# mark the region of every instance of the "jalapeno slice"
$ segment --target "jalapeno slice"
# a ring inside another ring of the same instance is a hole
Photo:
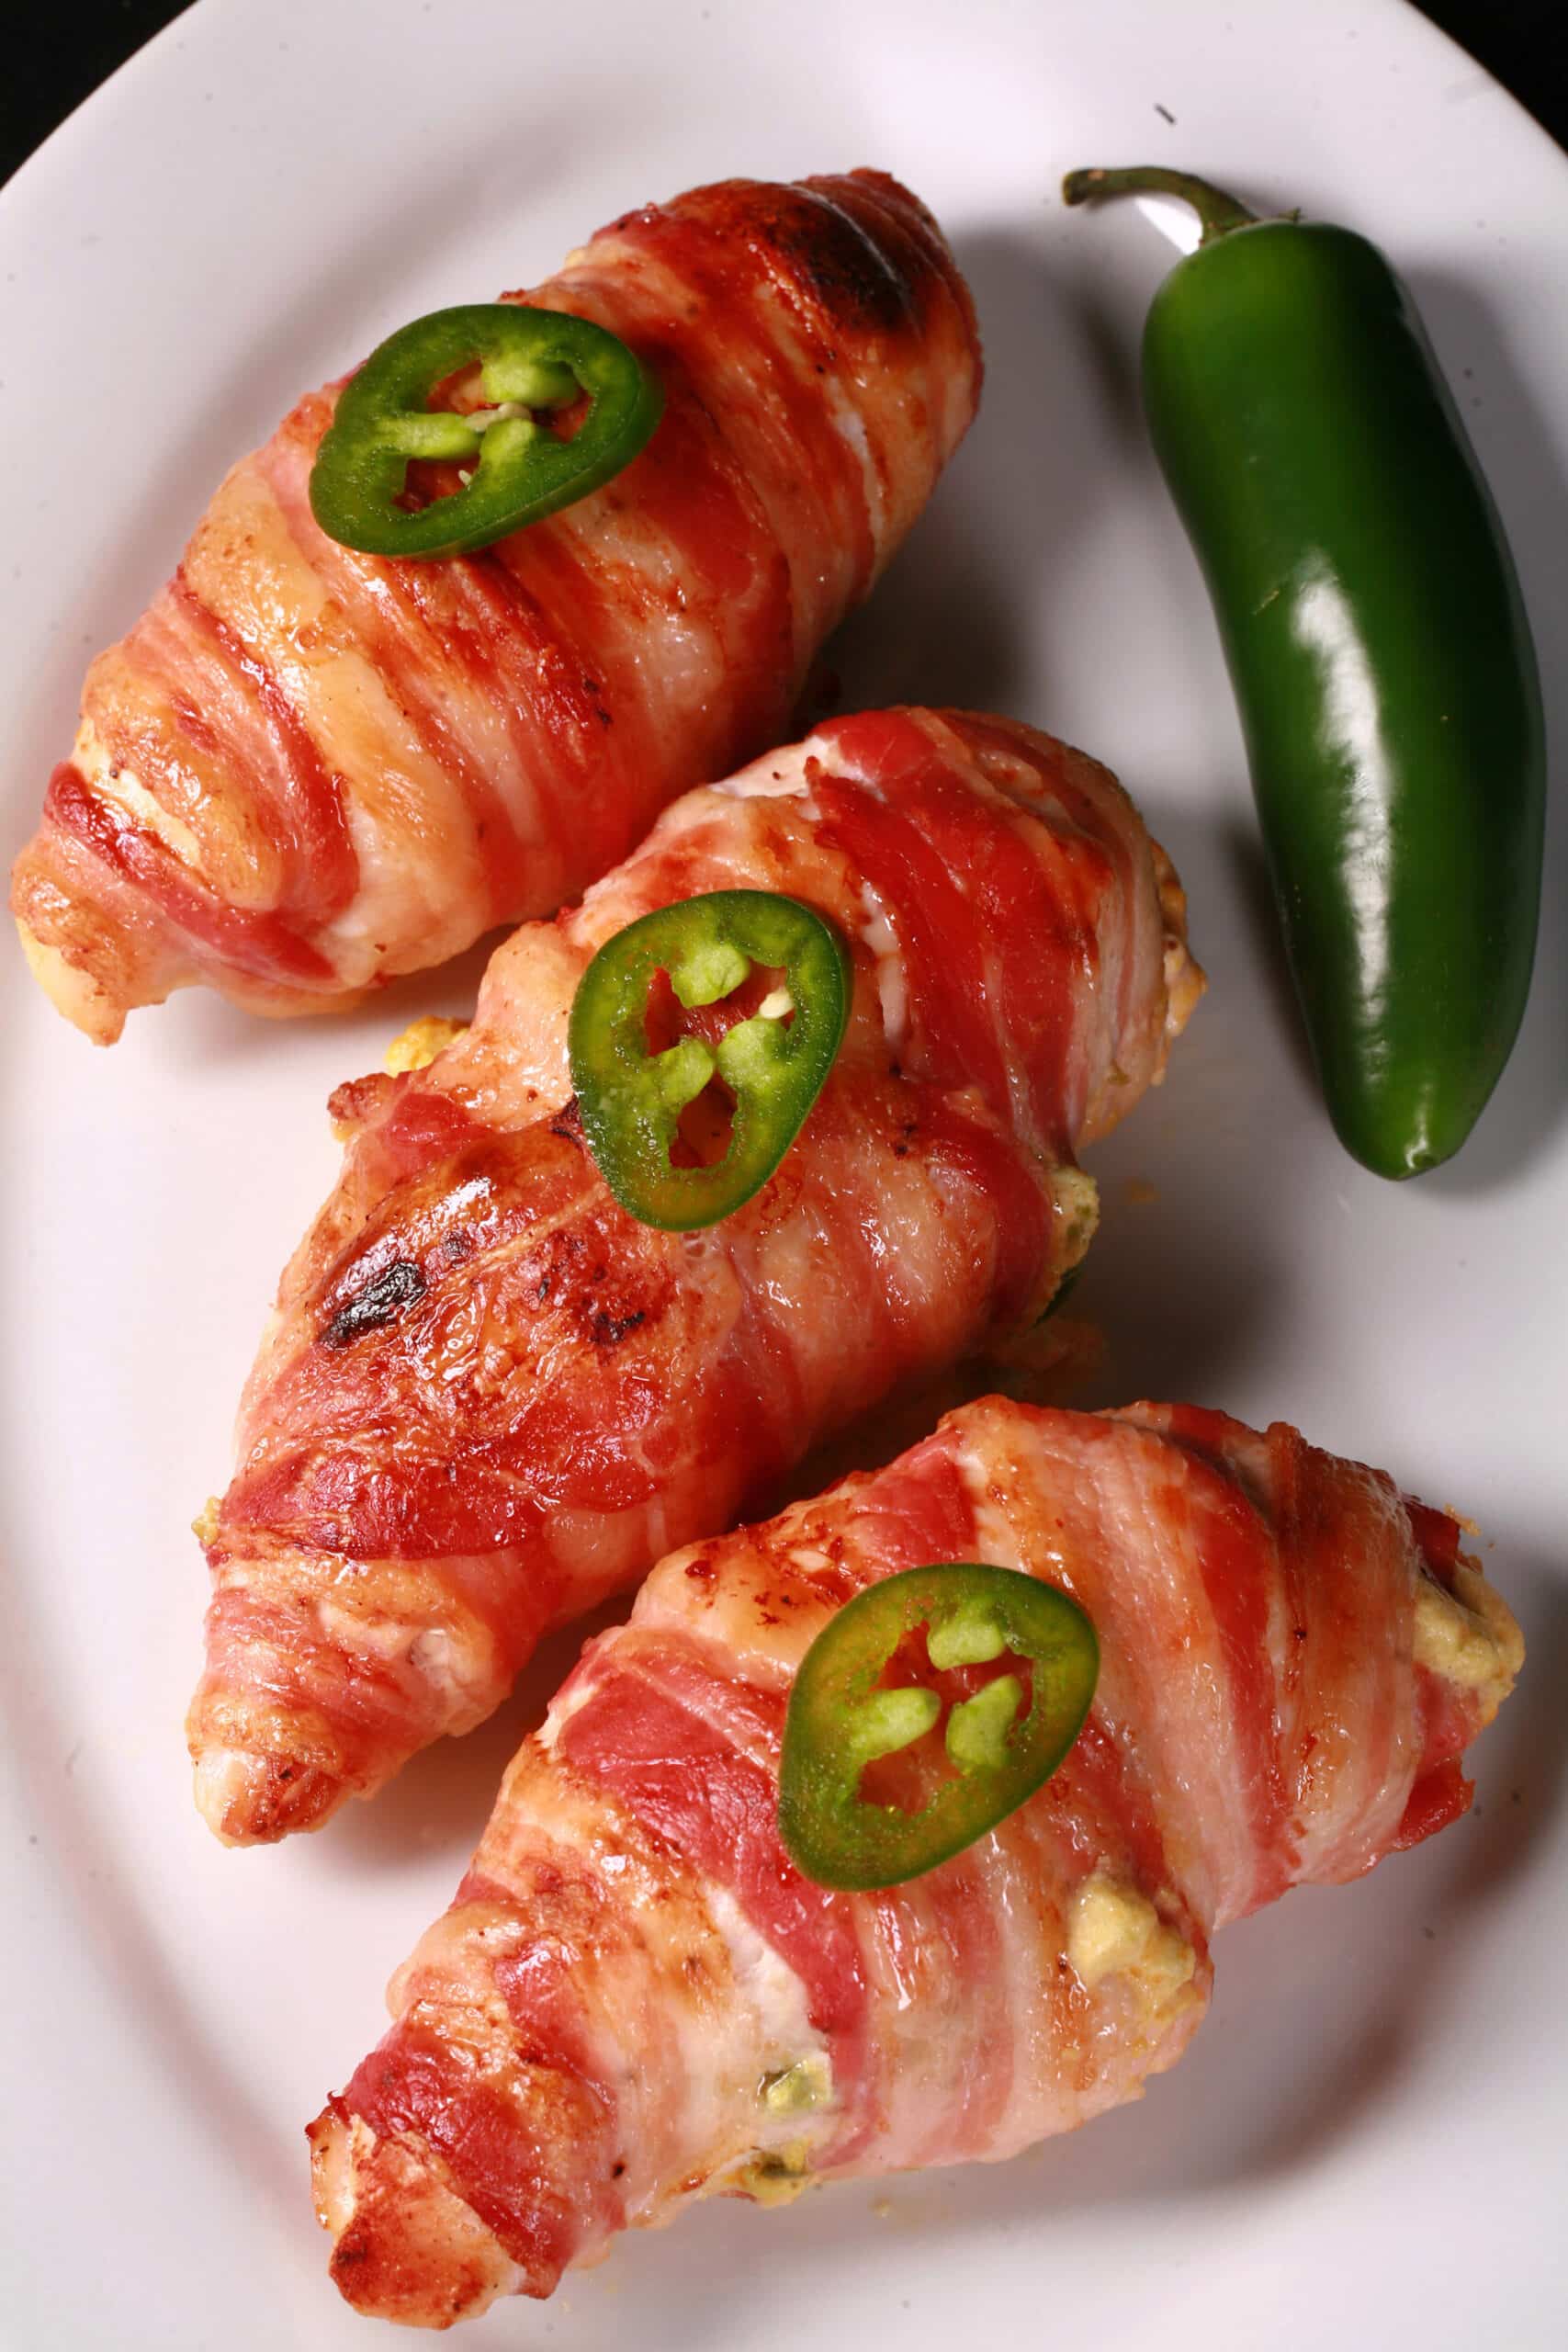
[[[622,1206],[640,1222],[669,1229],[694,1229],[717,1222],[750,1198],[775,1170],[817,1099],[842,1040],[852,996],[852,963],[839,933],[810,907],[782,894],[738,888],[708,894],[660,909],[627,926],[603,944],[578,985],[569,1023],[569,1057],[583,1128],[601,1172]],[[682,1013],[699,1019],[660,1049],[649,1040],[650,1012],[660,975],[667,980],[677,1033]],[[748,1010],[744,1000],[759,996],[758,970],[780,976]],[[692,1118],[700,1097],[708,1116]]]
[[[925,1873],[977,1840],[1027,1800],[1059,1766],[1078,1736],[1093,1697],[1099,1672],[1099,1646],[1090,1619],[1066,1593],[1022,1572],[986,1564],[943,1563],[897,1573],[869,1588],[842,1607],[813,1642],[795,1676],[786,1715],[780,1775],[779,1826],[784,1845],[805,1875],[826,1886],[856,1891],[889,1886]],[[899,1796],[925,1795],[919,1804],[880,1802],[861,1786],[869,1767],[908,1751]],[[890,1667],[895,1675],[930,1673],[931,1681],[885,1681]]]
[[[383,557],[436,559],[479,548],[581,498],[614,477],[639,453],[658,424],[664,401],[659,381],[626,345],[600,326],[570,314],[502,303],[454,306],[419,318],[379,345],[344,389],[309,481],[311,510],[321,529],[342,545]],[[463,487],[411,513],[399,504],[413,460],[451,461],[474,469]],[[488,407],[465,414],[429,407],[431,392],[477,362]],[[571,438],[560,437],[537,422],[533,412],[567,409],[585,394],[591,405]]]

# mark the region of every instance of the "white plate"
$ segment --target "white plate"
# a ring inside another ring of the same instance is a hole
[[[1195,571],[1147,456],[1130,385],[1139,321],[1171,249],[1134,209],[1068,217],[1054,197],[1065,166],[1166,157],[1371,232],[1413,277],[1515,539],[1562,743],[1567,707],[1568,163],[1483,74],[1396,0],[799,1],[773,7],[617,0],[537,10],[511,0],[202,0],[61,130],[0,198],[0,595],[6,829],[18,843],[72,729],[82,666],[155,589],[227,460],[265,435],[290,399],[421,310],[528,281],[616,210],[712,177],[888,165],[935,206],[976,287],[991,365],[982,418],[913,544],[837,657],[852,702],[931,697],[1010,710],[1089,745],[1122,772],[1179,862],[1213,987],[1162,1093],[1096,1159],[1106,1224],[1080,1295],[1112,1341],[1101,1398],[1176,1393],[1303,1428],[1478,1519],[1532,1645],[1525,1685],[1479,1753],[1480,1815],[1359,1888],[1300,1895],[1222,1939],[1215,2010],[1190,2059],[1145,2104],[1013,2165],[826,2193],[780,2216],[717,2205],[668,2234],[628,2241],[549,2307],[492,2312],[476,2341],[666,2352],[852,2352],[886,2338],[912,2352],[987,2337],[1189,2352],[1561,2345],[1564,2299],[1564,1670],[1568,1664],[1564,838],[1560,807],[1528,1031],[1482,1128],[1457,1165],[1399,1191],[1359,1172],[1335,1147],[1311,1092],[1259,902],[1249,806],[1233,709]],[[277,1029],[189,994],[97,1055],[51,1014],[6,949],[1,1525],[7,1567],[0,1649],[14,1768],[5,1952],[6,2345],[318,2352],[372,2341],[330,2290],[307,2193],[301,2125],[378,2033],[384,1977],[450,1891],[531,1702],[464,1745],[425,1757],[380,1801],[286,1851],[223,1853],[192,1811],[179,1724],[197,1667],[205,1576],[186,1523],[226,1475],[229,1419],[278,1265],[333,1172],[321,1103],[415,1005],[460,1006],[473,971],[405,989],[374,1016]],[[534,1706],[573,1648],[562,1643],[531,1679]]]

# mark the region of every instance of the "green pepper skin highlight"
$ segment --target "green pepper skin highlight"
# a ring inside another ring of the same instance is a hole
[[[1523,1014],[1533,961],[1540,888],[1546,767],[1539,673],[1516,574],[1490,494],[1409,295],[1377,248],[1345,228],[1281,219],[1249,223],[1234,205],[1162,284],[1148,315],[1143,347],[1144,400],[1157,457],[1208,582],[1241,713],[1271,878],[1323,1091],[1338,1137],[1361,1164],[1400,1179],[1446,1161],[1467,1138],[1505,1067]]]

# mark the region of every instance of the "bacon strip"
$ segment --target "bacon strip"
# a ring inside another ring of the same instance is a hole
[[[675,794],[776,741],[818,647],[870,587],[917,517],[975,413],[982,371],[971,298],[934,221],[917,198],[886,175],[864,171],[795,184],[727,182],[617,220],[524,300],[598,321],[633,345],[661,377],[667,411],[650,446],[595,496],[474,557],[422,564],[382,561],[337,547],[314,526],[307,482],[339,388],[306,395],[265,447],[238,463],[217,492],[172,581],[132,630],[91,666],[73,757],[56,769],[39,830],[16,863],[11,900],[29,962],[60,1009],[98,1043],[113,1042],[130,1011],[198,980],[270,1014],[317,1011],[457,953],[494,924],[547,912],[615,864]]]
[[[954,1414],[890,1469],[660,1564],[625,1625],[595,1640],[510,1770],[469,1877],[391,1985],[392,2030],[310,2128],[319,2215],[334,2238],[333,2278],[359,2311],[422,2324],[446,2324],[512,2290],[541,2297],[624,2227],[662,2225],[695,2198],[728,2193],[770,2201],[818,2179],[1008,2154],[1125,2101],[1179,2057],[1208,2005],[1213,1931],[1296,1883],[1347,1879],[1453,1817],[1423,1796],[1438,1780],[1468,1804],[1459,1755],[1495,1713],[1523,1659],[1517,1626],[1472,1563],[1453,1567],[1453,1522],[1404,1502],[1386,1476],[1314,1450],[1281,1424],[1260,1435],[1220,1415],[1147,1404],[1102,1417],[987,1400]],[[776,1775],[784,1699],[804,1650],[847,1595],[918,1560],[956,1555],[1022,1568],[1077,1594],[1097,1617],[1102,1679],[1086,1732],[1054,1779],[994,1834],[923,1879],[873,1895],[837,1894],[802,1881],[777,1838]],[[1433,1564],[1435,1526],[1447,1529],[1447,1567]]]
[[[670,809],[640,850],[567,918],[521,930],[491,964],[472,1029],[423,1071],[341,1089],[333,1105],[355,1128],[339,1187],[283,1278],[277,1317],[242,1407],[238,1470],[211,1530],[208,1667],[189,1723],[201,1809],[222,1837],[249,1841],[317,1825],[348,1793],[369,1793],[422,1744],[478,1722],[498,1703],[541,1633],[636,1578],[671,1544],[730,1523],[815,1442],[910,1378],[930,1376],[975,1350],[996,1326],[1030,1322],[1089,1240],[1094,1194],[1070,1157],[1077,1135],[1109,1125],[1154,1082],[1201,984],[1182,942],[1179,899],[1127,798],[1102,768],[1021,726],[908,710],[840,722]],[[600,943],[637,915],[698,891],[740,885],[787,890],[833,916],[855,948],[856,996],[847,1043],[795,1149],[751,1204],[706,1233],[671,1236],[634,1223],[615,1204],[584,1146],[566,1072],[565,1023],[579,977]]]

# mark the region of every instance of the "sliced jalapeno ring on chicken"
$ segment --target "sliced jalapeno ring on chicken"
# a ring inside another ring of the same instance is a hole
[[[633,351],[604,329],[570,314],[502,303],[453,306],[415,320],[381,343],[345,387],[316,458],[309,486],[312,513],[323,532],[344,546],[383,557],[434,559],[476,550],[581,498],[622,471],[647,444],[663,411],[660,383]],[[403,503],[408,465],[413,460],[455,463],[473,469],[461,487],[411,512]],[[429,407],[432,392],[476,363],[487,407],[463,413]],[[535,413],[564,410],[586,396],[588,412],[569,438],[538,424]]]
[[[1093,1697],[1099,1672],[1098,1643],[1089,1616],[1066,1593],[1027,1574],[988,1564],[946,1563],[896,1573],[868,1588],[839,1610],[812,1644],[796,1674],[786,1714],[780,1774],[779,1823],[784,1844],[804,1874],[829,1887],[861,1890],[895,1884],[931,1870],[977,1840],[1026,1801],[1059,1766],[1078,1736]],[[915,1804],[879,1802],[863,1787],[868,1768],[908,1750],[914,1764],[924,1742],[926,1750]],[[912,1671],[910,1640],[923,1630],[925,1664],[948,1685],[885,1681],[889,1671]]]
[[[624,1209],[643,1223],[670,1229],[693,1229],[718,1222],[757,1193],[791,1148],[819,1093],[842,1040],[852,996],[852,965],[837,929],[808,906],[783,894],[739,888],[708,894],[657,910],[617,933],[599,949],[576,990],[569,1027],[569,1056],[582,1125],[601,1173]],[[649,1042],[649,1013],[661,975],[683,1030],[660,1047]],[[711,1148],[701,1154],[685,1143],[688,1112],[704,1096],[716,1109],[705,1130]],[[752,1007],[760,973],[779,975]]]

